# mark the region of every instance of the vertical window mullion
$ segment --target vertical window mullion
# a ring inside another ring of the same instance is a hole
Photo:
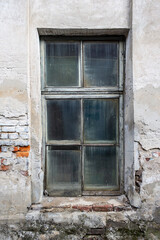
[[[119,73],[119,91],[122,90],[123,90],[123,84],[124,80],[123,82],[124,74],[124,49],[123,42],[119,42],[119,59],[118,63],[119,67],[118,71]]]
[[[81,54],[80,52],[81,56],[80,55],[81,59],[81,69],[80,67],[81,73],[81,87],[84,87],[84,73],[83,60],[83,41],[81,41]]]
[[[81,170],[81,174],[82,180],[81,178],[82,184],[82,190],[83,192],[84,184],[84,114],[83,103],[83,99],[81,99],[81,130],[82,138],[81,142],[82,140],[81,145],[82,143],[81,152],[81,162],[82,166]]]
[[[80,46],[78,54],[79,54],[78,58],[79,60],[79,87],[82,87],[83,85],[83,80],[82,65],[82,41],[80,41]]]
[[[46,84],[45,83],[45,58],[46,60],[45,51],[45,43],[46,45],[45,41],[42,40],[40,45],[41,53],[41,57],[40,58],[41,62],[40,60],[41,64],[41,90],[45,88]]]
[[[123,167],[124,165],[123,158],[124,160],[123,147],[124,149],[123,142],[123,137],[124,133],[122,132],[124,132],[123,125],[124,118],[123,103],[123,95],[120,95],[119,100],[119,154],[118,152],[119,159],[119,163],[118,161],[119,165],[118,169],[119,175],[119,180],[120,190],[122,193],[123,185],[123,179],[124,171]]]

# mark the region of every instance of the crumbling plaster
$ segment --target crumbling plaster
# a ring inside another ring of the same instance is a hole
[[[30,176],[24,177],[24,173],[28,172],[29,175],[30,167],[30,162],[28,157],[17,157],[16,153],[13,152],[15,146],[21,145],[22,146],[29,146],[29,98],[28,63],[28,58],[29,54],[28,49],[28,1],[17,1],[9,0],[0,2],[0,27],[1,31],[0,36],[0,44],[1,48],[0,61],[0,147],[0,192],[0,207],[1,219],[5,218],[9,218],[14,215],[23,215],[27,212],[27,208],[31,203],[31,187]]]
[[[160,8],[160,2],[155,0],[149,1],[141,0],[143,1],[133,1],[132,19],[133,45],[133,81],[134,103],[134,130],[135,152],[135,166],[142,170],[142,183],[140,187],[140,197],[142,204],[142,208],[155,209],[159,203],[160,191],[159,179],[160,171],[160,159],[159,155],[160,147],[160,112],[159,108],[160,98],[160,70],[159,66],[160,60],[160,50],[159,46],[160,38],[159,12]]]

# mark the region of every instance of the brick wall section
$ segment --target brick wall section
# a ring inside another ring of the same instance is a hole
[[[29,167],[29,153],[30,149],[29,142],[29,131],[27,114],[17,117],[12,117],[8,118],[6,117],[0,116],[0,171],[17,171],[23,175],[23,176],[27,176],[30,174],[28,173]]]
[[[25,126],[1,126],[0,129],[0,146],[27,146],[29,145],[29,141],[28,126],[23,125]]]
[[[43,207],[37,208],[42,212],[53,212],[58,211],[62,212],[65,211],[70,212],[76,211],[85,212],[114,212],[112,211],[118,212],[125,211],[129,211],[133,208],[128,204],[125,204],[117,206],[115,206],[112,204],[106,203],[108,204],[101,204],[83,205],[76,205],[70,206],[72,205],[62,206]],[[31,208],[32,210],[36,210],[37,206],[32,205]]]

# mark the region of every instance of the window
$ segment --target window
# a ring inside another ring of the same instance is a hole
[[[50,196],[68,196],[91,195],[103,195],[118,194],[121,192],[123,183],[123,84],[124,66],[123,62],[124,48],[123,37],[101,38],[81,37],[77,38],[57,37],[42,37],[41,42],[42,93],[43,113],[43,143],[45,164],[45,189]]]

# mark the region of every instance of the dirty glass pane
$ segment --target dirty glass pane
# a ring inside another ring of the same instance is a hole
[[[61,86],[59,87],[68,86],[79,86],[79,65],[78,60],[79,48],[79,44],[77,43],[68,43],[63,42],[59,43],[46,43],[46,76],[47,86]]]
[[[112,87],[117,86],[118,80],[117,82],[118,76],[118,44],[116,43],[84,43],[84,86],[87,87],[95,86],[100,87]]]
[[[86,146],[84,150],[84,189],[87,190],[93,190],[97,188],[102,189],[109,188],[117,185],[117,168],[116,151],[116,147],[112,146]]]
[[[90,142],[88,143],[97,142],[101,142],[99,143],[106,142],[116,142],[117,137],[118,133],[117,124],[118,118],[117,113],[118,115],[118,100],[116,99],[88,99],[84,100],[84,142]]]
[[[79,140],[80,138],[80,121],[81,123],[80,116],[80,100],[47,100],[47,132],[48,140]]]
[[[77,147],[71,147],[67,148],[67,146],[65,147],[53,147],[49,146],[47,152],[47,164],[46,168],[47,172],[47,191],[48,191],[50,195],[57,195],[69,196],[76,195],[80,194],[81,187],[81,183],[80,172],[81,172],[80,165],[81,167],[80,160],[80,148],[76,146]]]

